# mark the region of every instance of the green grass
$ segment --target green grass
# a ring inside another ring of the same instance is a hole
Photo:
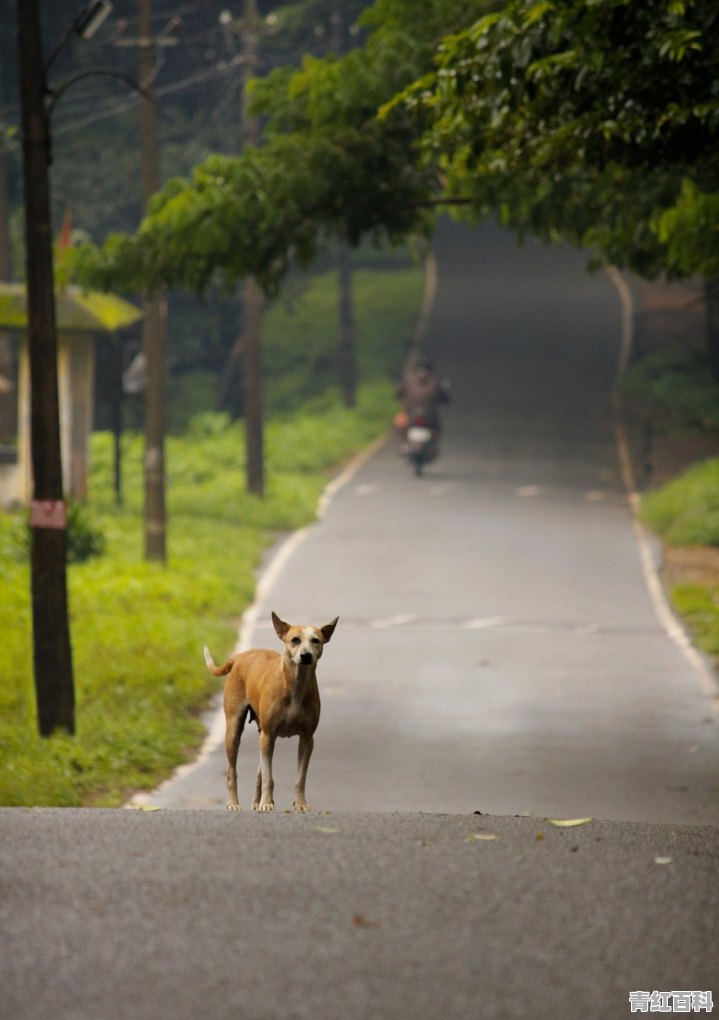
[[[314,517],[318,497],[338,464],[388,428],[395,407],[387,371],[401,359],[413,326],[421,291],[421,273],[415,272],[360,274],[356,291],[362,378],[357,407],[349,411],[341,407],[330,376],[318,396],[298,365],[290,369],[300,401],[278,399],[266,430],[267,497],[263,500],[245,493],[243,424],[209,412],[197,417],[185,436],[169,438],[167,448],[169,530],[167,567],[142,561],[142,439],[129,433],[123,440],[123,507],[113,505],[111,437],[103,433],[93,435],[89,517],[105,536],[104,554],[68,568],[78,734],[41,739],[36,729],[25,515],[0,513],[0,618],[4,622],[0,654],[0,805],[120,805],[133,790],[153,787],[199,746],[204,734],[199,715],[219,685],[205,670],[200,649],[207,642],[219,657],[235,643],[237,620],[254,595],[254,573],[266,545],[278,533],[302,526]],[[335,311],[331,283],[324,277],[297,299],[296,316],[278,306],[268,315],[267,364],[275,367],[276,394],[288,385],[276,358],[301,350],[311,336],[315,359],[333,334]]]
[[[675,608],[687,624],[696,645],[713,658],[715,663],[719,665],[719,589],[695,584],[676,585],[672,592],[672,601]]]
[[[696,465],[660,489],[645,495],[642,501],[642,518],[662,539],[667,545],[677,547],[719,547],[719,460],[713,459]],[[719,667],[719,587],[699,584],[678,584],[671,589],[670,596],[674,608],[686,624],[696,644],[714,659],[715,664]]]
[[[710,459],[694,466],[661,488],[645,495],[642,502],[642,515],[645,522],[668,543],[675,546],[719,546],[719,459]]]
[[[623,392],[639,401],[653,428],[664,434],[710,434],[719,432],[719,386],[712,377],[705,353],[687,348],[658,352],[642,359],[628,371],[622,382]],[[659,489],[643,494],[641,515],[644,522],[670,547],[719,547],[719,460],[711,459],[695,465]],[[719,587],[699,584],[678,584],[669,592],[672,604],[689,629],[696,644],[712,657],[719,668]]]

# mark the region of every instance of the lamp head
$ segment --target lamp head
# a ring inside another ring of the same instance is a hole
[[[86,40],[91,39],[96,33],[112,11],[112,3],[107,0],[97,0],[81,12],[75,20],[74,29],[76,33]]]

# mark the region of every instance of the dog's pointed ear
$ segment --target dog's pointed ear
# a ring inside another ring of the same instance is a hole
[[[273,610],[272,615],[272,622],[275,630],[279,638],[283,640],[286,634],[290,628],[289,624],[281,620]]]
[[[336,617],[332,622],[320,628],[325,644],[329,641],[333,634],[336,626],[338,622],[339,617]]]

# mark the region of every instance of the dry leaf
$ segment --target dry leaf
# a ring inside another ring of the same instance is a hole
[[[365,919],[363,915],[357,913],[353,918],[353,923],[355,927],[373,929],[377,929],[383,927],[383,921],[379,920],[372,921]]]
[[[160,806],[158,806],[147,804],[134,804],[130,805],[132,809],[147,812],[160,811],[164,809]]]
[[[493,841],[498,839],[497,834],[487,833],[483,833],[475,832],[469,834],[466,839],[467,842],[482,841]]]
[[[340,828],[321,826],[315,826],[315,831],[327,834],[331,834],[340,832]]]
[[[584,825],[589,823],[594,819],[590,818],[568,819],[550,819],[552,818],[546,820],[556,826],[562,828],[566,828]]]
[[[653,859],[655,864],[663,865],[673,863],[673,857],[669,856],[657,856]]]

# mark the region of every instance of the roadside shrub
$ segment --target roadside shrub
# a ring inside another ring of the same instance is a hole
[[[719,385],[712,377],[705,353],[681,348],[669,351],[663,351],[641,359],[626,372],[621,384],[623,392],[640,400],[657,413],[661,423],[668,419],[669,428],[681,427],[709,431],[719,431]]]
[[[69,501],[67,507],[67,558],[69,563],[81,563],[104,554],[106,547],[106,540],[104,532],[85,506],[75,501]],[[31,530],[28,513],[10,517],[10,526],[4,530],[5,550],[12,558],[23,562],[29,560],[31,543]]]
[[[69,502],[68,507],[68,516],[67,521],[68,561],[72,563],[83,563],[90,559],[104,554],[106,547],[106,541],[105,534],[86,508],[78,502]]]
[[[642,519],[669,544],[680,546],[719,546],[719,459],[710,459],[692,467],[681,476],[661,488],[644,496],[642,502]]]

